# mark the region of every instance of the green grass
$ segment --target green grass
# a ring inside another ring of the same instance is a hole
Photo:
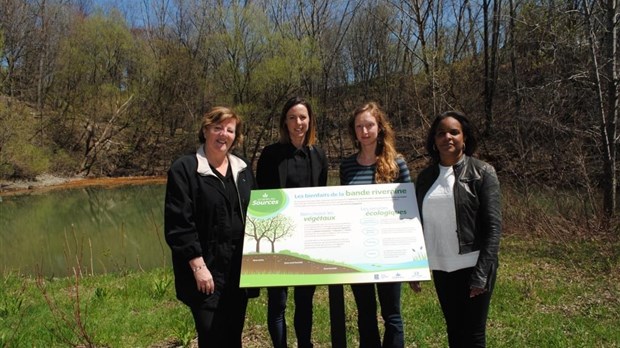
[[[488,346],[493,347],[620,347],[620,279],[617,238],[605,241],[591,240],[559,243],[555,240],[509,234],[503,237],[497,284],[491,307],[488,325]],[[167,347],[187,345],[194,339],[193,324],[189,311],[175,299],[171,270],[167,268],[144,272],[131,272],[81,277],[77,278],[39,279],[11,274],[3,275],[0,286],[0,347],[61,347],[87,345],[111,347]],[[413,293],[407,286],[403,287],[403,314],[407,347],[446,347],[446,338],[443,320],[431,282],[424,282],[422,293]],[[266,291],[262,290],[260,298],[251,300],[248,309],[244,338],[246,347],[270,347],[266,323]],[[329,330],[327,288],[320,285],[315,296],[315,322],[313,336],[317,347],[329,347]],[[357,347],[356,315],[350,287],[345,286],[349,347]],[[292,326],[293,303],[287,312],[291,345],[295,338]]]

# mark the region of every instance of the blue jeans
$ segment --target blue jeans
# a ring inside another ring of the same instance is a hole
[[[467,268],[451,272],[433,271],[433,280],[444,317],[446,323],[449,347],[451,348],[466,347],[486,347],[486,325],[491,296],[493,291],[495,280],[495,271],[490,275],[488,279],[487,291],[473,298],[469,297],[470,290],[469,281],[473,268]]]
[[[299,348],[313,348],[311,337],[313,316],[313,297],[317,286],[296,286],[294,289],[294,301],[295,305],[294,322],[295,331]],[[267,289],[268,293],[268,301],[267,316],[268,328],[274,348],[287,348],[287,328],[285,315],[288,293],[288,287],[271,287]]]
[[[358,325],[360,348],[400,348],[404,347],[404,334],[403,323],[401,315],[401,283],[380,283],[374,284],[353,284],[351,285],[358,311]],[[385,323],[385,331],[382,345],[378,327],[376,294],[378,294],[382,317]]]

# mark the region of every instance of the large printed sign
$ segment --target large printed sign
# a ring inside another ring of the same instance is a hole
[[[398,184],[381,184],[262,190],[253,190],[247,214],[240,286],[247,287],[341,284],[431,280],[413,183]]]

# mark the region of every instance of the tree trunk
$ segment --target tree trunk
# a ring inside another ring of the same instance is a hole
[[[600,67],[597,51],[598,44],[593,22],[591,4],[586,0],[583,2],[585,17],[587,23],[589,43],[591,52],[595,84],[598,100],[598,111],[601,121],[600,126],[602,150],[603,177],[602,181],[603,197],[603,205],[605,216],[610,219],[615,215],[617,186],[616,163],[616,127],[618,100],[618,94],[617,87],[618,83],[616,58],[617,44],[617,28],[615,22],[617,7],[614,0],[607,0],[603,3],[605,14],[605,32],[602,36],[601,48],[602,46],[601,58],[605,63]],[[606,86],[602,80],[607,80]],[[608,99],[605,100],[605,93]]]
[[[616,126],[618,110],[618,77],[616,57],[617,49],[617,31],[616,18],[618,14],[617,9],[616,0],[607,0],[605,4],[606,8],[606,30],[603,41],[605,60],[608,62],[605,65],[605,73],[608,77],[607,82],[607,102],[608,113],[607,122],[602,125],[605,136],[604,139],[605,148],[604,175],[604,210],[608,218],[614,217],[616,206],[617,177],[616,172],[616,137],[617,131]]]
[[[498,55],[499,37],[501,10],[501,0],[485,0],[483,3],[484,29],[484,76],[485,80],[484,97],[484,106],[486,122],[484,133],[489,135],[492,130],[494,120],[493,115],[493,101],[496,87],[498,64]],[[493,9],[492,16],[489,20],[489,9],[490,1],[493,1]],[[489,34],[489,25],[492,27]],[[490,43],[489,41],[490,34]]]

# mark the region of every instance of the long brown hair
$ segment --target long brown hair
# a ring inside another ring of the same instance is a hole
[[[349,121],[349,133],[354,144],[359,151],[361,148],[355,132],[355,118],[360,114],[364,112],[369,112],[376,120],[378,127],[377,146],[375,150],[375,154],[377,158],[375,177],[375,183],[388,183],[393,182],[399,178],[399,167],[396,160],[400,156],[395,149],[395,139],[394,132],[388,119],[385,113],[376,102],[368,102],[355,110]]]
[[[289,132],[286,123],[286,117],[289,110],[293,107],[300,104],[306,107],[310,119],[309,122],[309,126],[304,138],[304,145],[310,146],[314,145],[317,141],[316,128],[316,122],[314,113],[310,104],[308,101],[301,97],[296,96],[291,98],[287,101],[283,107],[280,117],[279,123],[280,141],[282,143],[291,143]]]

